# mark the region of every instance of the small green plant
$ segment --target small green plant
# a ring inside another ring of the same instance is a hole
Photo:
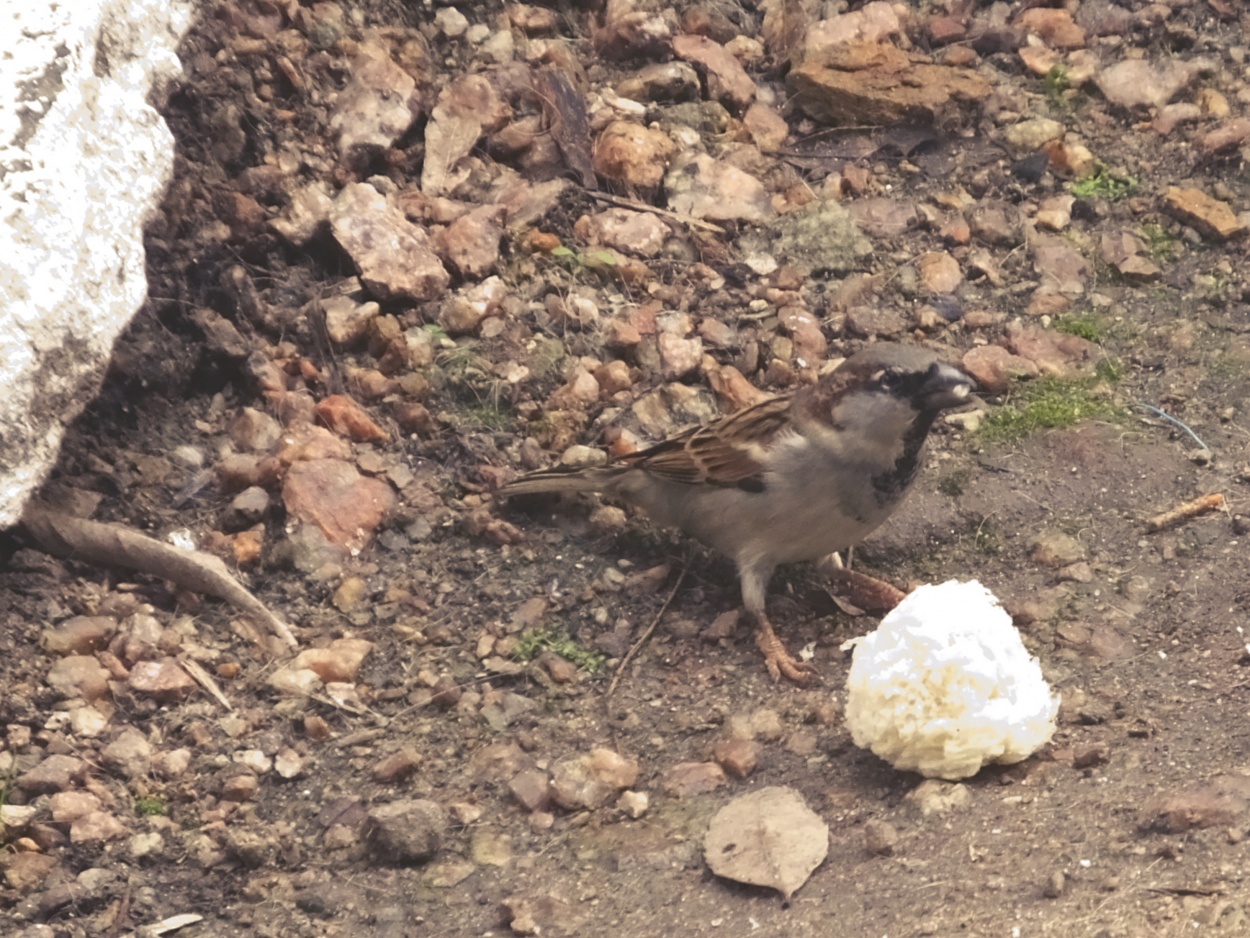
[[[970,522],[969,531],[974,549],[979,553],[987,557],[997,556],[1001,551],[1002,547],[1000,535],[988,517]]]
[[[564,633],[554,629],[535,629],[523,634],[513,655],[520,661],[530,661],[544,651],[550,651],[592,674],[601,669],[606,661],[604,656],[584,649]]]
[[[562,245],[550,251],[550,256],[556,259],[572,272],[586,271],[597,272],[611,271],[617,267],[617,258],[612,252],[603,250],[593,250],[585,252],[580,252]]]
[[[1160,224],[1148,221],[1141,226],[1140,233],[1146,244],[1146,253],[1153,260],[1168,260],[1177,252],[1177,239],[1172,235]]]
[[[1052,102],[1057,104],[1062,103],[1063,94],[1072,86],[1067,68],[1061,65],[1054,65],[1043,78],[1042,85],[1046,95]]]
[[[946,474],[938,480],[937,487],[940,493],[955,499],[964,493],[972,475],[971,470],[967,468],[960,468]]]
[[[1098,379],[1113,384],[1119,382],[1124,377],[1124,366],[1119,359],[1108,356],[1100,360],[1095,367],[1095,374]]]
[[[1040,430],[1068,427],[1086,419],[1118,419],[1125,412],[1113,402],[1093,391],[1100,377],[1063,379],[1047,377],[1021,386],[1012,400],[990,413],[978,430],[978,435],[989,442],[1013,442]]]
[[[154,796],[137,797],[134,803],[135,812],[139,815],[144,816],[163,816],[167,814],[168,810],[164,801],[158,797]]]
[[[1094,175],[1073,183],[1071,191],[1077,198],[1099,198],[1109,201],[1117,201],[1126,197],[1136,190],[1141,185],[1135,177],[1117,174],[1102,166]]]
[[[1106,338],[1107,330],[1102,320],[1095,316],[1086,314],[1060,317],[1053,325],[1056,331],[1080,337],[1096,343],[1101,343]]]

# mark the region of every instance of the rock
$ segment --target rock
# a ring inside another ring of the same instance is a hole
[[[1078,295],[1083,293],[1093,277],[1093,267],[1078,250],[1062,239],[1051,236],[1039,235],[1030,244],[1035,269],[1042,279],[1044,286],[1066,295]]]
[[[670,234],[670,229],[661,219],[650,213],[636,212],[620,208],[611,208],[590,216],[583,216],[574,226],[575,233],[590,245],[604,245],[629,254],[644,257],[653,257],[659,254]]]
[[[1080,337],[1056,332],[1033,325],[1026,325],[1017,321],[1009,324],[1006,330],[1008,345],[1012,352],[1035,363],[1042,373],[1058,377],[1066,377],[1076,372],[1091,370],[1093,361],[1099,356],[1099,349],[1094,343]]]
[[[395,495],[388,484],[378,479],[361,476],[349,462],[336,459],[315,459],[294,463],[288,471],[283,487],[283,502],[292,518],[312,523],[333,544],[352,550],[361,549],[371,538],[373,533],[395,504]]]
[[[438,803],[425,799],[397,801],[372,807],[369,811],[367,821],[367,836],[374,851],[385,860],[403,864],[427,860],[441,849],[448,823],[447,813]]]
[[[493,204],[480,206],[457,219],[435,234],[433,241],[435,252],[453,269],[466,278],[480,278],[491,272],[497,265],[500,254],[500,242],[504,233],[504,223],[507,213],[504,205]]]
[[[617,809],[633,820],[644,816],[649,808],[649,797],[645,792],[625,791],[619,797],[616,804]]]
[[[1016,25],[1040,37],[1051,49],[1070,49],[1083,47],[1086,42],[1085,32],[1074,20],[1072,14],[1064,9],[1034,8],[1026,10],[1017,17]]]
[[[362,284],[379,299],[408,299],[423,300],[438,297],[447,287],[451,279],[435,252],[430,238],[424,229],[413,224],[377,190],[365,183],[354,183],[344,187],[335,200],[330,219],[331,229],[336,240],[357,266]]]
[[[614,121],[605,128],[596,141],[593,154],[594,171],[602,178],[619,182],[629,187],[653,191],[661,184],[670,159],[677,153],[677,145],[662,131],[626,121]]]
[[[1085,547],[1072,536],[1058,531],[1047,531],[1036,536],[1030,544],[1030,558],[1036,563],[1049,567],[1061,567],[1084,559],[1086,555]]]
[[[713,748],[713,758],[727,774],[742,780],[753,774],[758,766],[762,749],[759,743],[751,739],[730,738],[718,741]]]
[[[154,698],[166,702],[174,702],[184,699],[198,685],[182,668],[174,658],[165,657],[154,661],[140,661],[132,668],[128,681],[129,688],[136,693]]]
[[[333,640],[327,647],[306,649],[297,656],[288,667],[296,670],[305,669],[312,670],[323,682],[354,682],[364,660],[374,647],[373,643],[360,638],[342,638]]]
[[[728,784],[725,770],[715,762],[687,762],[673,766],[663,773],[660,780],[660,786],[665,793],[679,798],[691,795],[708,793]]]
[[[639,770],[637,762],[599,746],[588,753],[563,757],[552,764],[550,790],[554,803],[568,810],[600,807],[616,792],[632,787],[637,781]]]
[[[1197,189],[1191,188],[1169,187],[1164,198],[1164,210],[1209,240],[1222,241],[1245,234],[1247,229],[1242,220],[1234,213],[1227,203],[1216,199]]]
[[[47,677],[48,684],[65,698],[79,697],[89,701],[99,700],[109,694],[109,672],[101,666],[95,657],[90,655],[70,655],[55,662]]]
[[[30,770],[16,777],[15,783],[19,789],[29,795],[51,794],[64,791],[75,785],[80,784],[86,776],[87,766],[83,760],[72,756],[55,754],[46,757]]]
[[[766,104],[756,101],[749,106],[742,119],[743,125],[758,149],[766,154],[780,149],[785,143],[789,135],[789,125],[782,116]]]
[[[10,888],[20,895],[27,895],[42,889],[58,866],[58,860],[51,855],[33,852],[16,852],[4,858],[3,863],[4,878]],[[50,927],[42,926],[48,930],[45,935],[38,935],[38,938],[52,938],[54,933]],[[25,938],[29,932],[31,938],[36,938],[37,933],[29,931],[20,933],[19,938]]]
[[[899,833],[892,825],[885,821],[877,819],[871,819],[865,822],[863,829],[864,846],[868,853],[877,856],[889,856],[893,854],[899,840]]]
[[[963,273],[957,260],[946,252],[926,252],[916,260],[916,269],[925,287],[932,292],[944,294],[953,293],[963,281]]]
[[[383,784],[393,784],[404,781],[413,776],[423,760],[421,754],[411,746],[405,746],[382,760],[373,767],[372,774],[375,780]]]
[[[346,395],[336,394],[325,398],[316,405],[315,412],[317,418],[334,433],[357,442],[369,442],[384,443],[390,440],[389,434],[380,427],[356,401]]]
[[[972,236],[986,245],[1005,247],[1013,247],[1022,242],[1021,222],[1018,209],[1007,203],[996,201],[980,201],[967,214]]]
[[[111,812],[103,811],[94,811],[76,819],[70,826],[70,841],[74,844],[102,843],[106,841],[120,839],[130,833],[126,826]]]
[[[349,296],[341,295],[327,298],[320,303],[325,315],[327,332],[332,342],[341,348],[352,346],[364,339],[368,332],[370,324],[379,314],[380,308],[378,303],[371,301],[361,303]]]
[[[642,102],[652,101],[662,103],[689,101],[698,99],[700,95],[700,83],[698,75],[694,68],[685,62],[675,61],[647,65],[617,85],[617,91],[621,96]]]
[[[1049,197],[1041,201],[1035,218],[1038,227],[1052,231],[1061,231],[1067,228],[1071,221],[1071,214],[1075,200],[1073,196],[1067,195]]]
[[[887,238],[896,237],[916,227],[920,220],[914,203],[888,198],[876,197],[874,198],[858,199],[848,204],[847,208],[857,224],[868,236],[875,238]]]
[[[98,391],[116,340],[148,293],[143,227],[157,206],[172,173],[174,140],[157,109],[182,72],[175,50],[191,21],[192,5],[143,0],[133,3],[82,2],[60,6],[20,5],[6,12],[6,64],[3,77],[0,137],[4,142],[4,182],[0,197],[0,227],[6,247],[0,259],[0,344],[0,379],[5,389],[5,406],[0,417],[0,476],[6,480],[0,495],[0,529],[15,525],[29,495],[43,482],[55,459],[64,431]]]
[[[1141,809],[1138,824],[1140,830],[1174,834],[1197,828],[1243,823],[1250,805],[1250,779],[1240,776],[1222,775],[1208,782],[1193,783],[1171,791],[1160,793],[1149,799]]]
[[[552,801],[549,781],[546,773],[537,769],[527,769],[519,773],[508,782],[509,790],[516,801],[527,811],[546,811],[551,805]]]
[[[788,73],[787,85],[796,105],[815,120],[834,125],[847,125],[917,123],[925,125],[959,123],[960,110],[977,104],[991,95],[991,86],[972,71],[943,65],[911,63],[903,52],[891,46],[865,45],[844,48],[830,64],[806,63]]]
[[[777,218],[772,225],[771,252],[803,271],[825,271],[844,274],[860,268],[863,259],[873,253],[872,242],[865,236],[846,207],[828,199],[817,201]]]
[[[902,313],[894,309],[875,306],[857,306],[847,310],[845,324],[848,333],[862,338],[898,336],[907,330],[909,323]]]
[[[687,154],[675,161],[663,178],[669,208],[676,212],[714,221],[738,221],[761,222],[769,220],[774,214],[770,195],[758,179],[735,166],[702,153]]]
[[[1057,140],[1062,140],[1065,134],[1065,126],[1058,121],[1048,118],[1029,118],[1007,126],[1003,130],[1003,140],[1016,156],[1023,156],[1040,151],[1047,143]]]
[[[60,655],[86,655],[104,648],[117,629],[117,621],[109,616],[74,616],[55,627],[43,630],[40,637],[40,644],[49,654]]]
[[[1095,83],[1104,96],[1113,103],[1127,108],[1142,107],[1162,108],[1178,93],[1189,85],[1208,64],[1201,60],[1179,61],[1170,59],[1165,65],[1141,59],[1126,59],[1102,70],[1094,78]]]
[[[964,370],[976,380],[981,390],[990,393],[1002,393],[1008,389],[1013,378],[1034,377],[1040,373],[1038,366],[1032,361],[1013,354],[1003,347],[995,345],[988,345],[971,348],[963,357],[961,363]]]
[[[705,71],[709,98],[723,103],[733,112],[740,113],[754,101],[757,87],[737,59],[717,43],[703,36],[695,35],[678,35],[673,38],[672,50],[677,57],[700,65]]]
[[[966,810],[971,804],[971,794],[966,785],[942,781],[935,779],[926,779],[904,797],[903,801],[922,817],[929,817],[933,815],[945,815],[953,812]]]
[[[127,727],[110,743],[100,752],[104,764],[124,778],[133,779],[145,777],[150,772],[152,749],[151,745],[143,734],[133,727]]]
[[[687,339],[673,333],[663,332],[657,338],[657,342],[661,368],[661,376],[667,381],[679,380],[697,369],[702,360],[703,352],[702,340],[697,336]]]
[[[387,148],[409,128],[415,116],[408,103],[416,87],[415,79],[394,62],[386,48],[374,42],[366,41],[357,45],[355,57],[347,73],[349,77],[347,84],[336,96],[330,115],[330,129],[337,133],[339,150],[342,157],[368,159],[369,153],[359,154],[358,150],[374,150]]]
[[[427,198],[451,193],[469,177],[472,166],[470,155],[483,133],[499,130],[512,118],[512,110],[493,81],[482,73],[468,73],[446,84],[440,92],[425,129],[425,156],[422,164],[421,191]]]
[[[1195,145],[1199,152],[1205,156],[1212,156],[1234,150],[1250,139],[1250,118],[1238,117],[1222,122],[1215,127],[1199,135],[1195,140]]]
[[[799,62],[821,62],[831,55],[836,55],[839,48],[851,45],[881,43],[898,36],[903,28],[898,12],[894,6],[882,0],[874,0],[856,11],[841,14],[814,23],[806,30]]]

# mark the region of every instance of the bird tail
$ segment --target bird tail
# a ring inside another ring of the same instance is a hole
[[[498,494],[505,497],[544,493],[568,493],[597,492],[610,489],[613,481],[620,473],[620,469],[586,469],[556,467],[531,473],[501,488]]]

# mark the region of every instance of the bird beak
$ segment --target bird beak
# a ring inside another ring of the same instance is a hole
[[[934,411],[961,406],[970,402],[972,393],[976,387],[975,380],[954,366],[936,361],[928,370],[917,398],[925,411]]]

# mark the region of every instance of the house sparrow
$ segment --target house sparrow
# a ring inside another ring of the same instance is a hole
[[[791,656],[776,636],[765,612],[766,586],[778,563],[817,559],[856,544],[884,522],[897,508],[915,480],[930,427],[940,411],[967,403],[975,384],[966,374],[919,347],[878,342],[856,353],[814,385],[752,405],[705,427],[691,429],[657,445],[597,468],[543,470],[521,478],[500,490],[504,496],[549,492],[600,492],[644,510],[655,522],[678,528],[732,558],[737,565],[745,608],[755,621],[757,644],[775,681],[782,675],[801,684],[814,669]]]

